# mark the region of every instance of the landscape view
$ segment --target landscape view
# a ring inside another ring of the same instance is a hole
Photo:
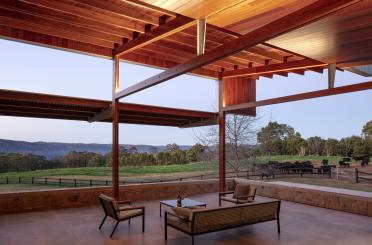
[[[324,139],[318,135],[304,139],[299,132],[289,125],[276,122],[270,122],[264,127],[257,129],[258,118],[234,115],[227,118],[227,176],[232,177],[238,176],[253,179],[263,179],[269,181],[285,180],[285,181],[345,188],[359,190],[372,191],[371,177],[372,167],[369,163],[372,152],[372,121],[367,122],[361,129],[361,135],[345,137],[339,140],[330,138]],[[36,142],[35,143],[7,140],[0,140],[0,190],[4,192],[18,190],[111,185],[112,159],[111,144],[79,144]],[[217,178],[218,172],[218,130],[215,126],[199,129],[195,134],[196,144],[192,145],[178,145],[173,143],[163,146],[141,145],[121,145],[119,154],[120,160],[120,180],[122,184],[156,182],[176,180],[209,179]],[[358,168],[358,181],[354,172]]]

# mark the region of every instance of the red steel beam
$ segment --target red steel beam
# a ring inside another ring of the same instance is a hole
[[[223,108],[223,111],[227,112],[227,113],[249,108],[269,105],[289,102],[309,99],[346,93],[355,92],[372,89],[372,81],[361,83],[351,85],[341,86],[336,88],[320,90],[316,91],[303,93],[275,98],[246,103],[229,106]]]
[[[117,93],[116,98],[121,98],[132,94],[153,86],[173,78],[191,71],[195,69],[211,63],[217,60],[228,56],[247,48],[251,47],[268,40],[318,20],[335,12],[341,9],[361,1],[362,0],[340,0],[336,1],[332,0],[319,0],[311,4],[279,19],[271,22],[246,34],[239,37],[216,48],[202,55],[196,57],[184,63],[171,68],[159,74],[149,78]]]

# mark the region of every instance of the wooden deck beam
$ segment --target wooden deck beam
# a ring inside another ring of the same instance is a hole
[[[325,67],[328,65],[327,64],[319,62],[309,59],[305,59],[303,60],[295,61],[291,62],[275,64],[263,66],[246,68],[235,70],[226,71],[223,73],[223,77],[235,77],[253,75],[257,75],[272,74],[284,72],[289,72],[293,70],[305,69],[317,67]]]
[[[181,75],[225,57],[273,38],[313,22],[320,19],[341,9],[361,1],[359,0],[341,0],[337,1],[331,0],[319,0],[311,4],[292,13],[277,20],[271,22],[263,26],[229,42],[214,49],[202,55],[196,57],[182,64],[176,66],[143,81],[119,92],[116,96],[118,99],[132,94],[153,86],[173,78]]]

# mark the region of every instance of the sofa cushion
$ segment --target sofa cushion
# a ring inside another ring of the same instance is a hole
[[[173,207],[172,209],[175,214],[182,217],[186,220],[188,220],[188,221],[192,219],[192,210],[190,208],[178,207]]]
[[[233,198],[236,198],[242,196],[248,196],[249,194],[249,192],[250,186],[245,184],[237,184],[236,186],[233,194]]]
[[[181,230],[186,232],[191,233],[191,222],[186,220],[182,220],[176,217],[168,216],[167,223],[175,227],[176,227]]]
[[[277,202],[264,202],[260,203],[255,203],[247,204],[243,206],[241,206],[241,221],[247,224],[254,223],[261,221],[265,221],[274,220],[276,217],[279,203]]]
[[[219,208],[199,210],[194,210],[194,232],[198,233],[217,230],[235,226],[240,224],[240,210],[238,206],[227,208]]]

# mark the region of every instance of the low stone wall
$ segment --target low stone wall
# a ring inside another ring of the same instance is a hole
[[[102,193],[109,195],[111,195],[112,187],[100,187],[92,188],[77,188],[22,192],[12,193],[4,193],[0,194],[0,214],[20,212],[37,211],[74,207],[95,205],[99,204],[98,195]],[[170,182],[147,184],[140,184],[121,186],[120,191],[120,197],[122,201],[128,199],[134,201],[168,198],[175,198],[179,191],[187,195],[192,195],[219,191],[218,190],[218,180],[196,180],[198,181]]]
[[[239,182],[245,182],[255,186],[257,186],[257,195],[273,198],[294,202],[325,208],[341,211],[364,215],[372,217],[372,198],[331,192],[327,191],[315,190],[306,188],[292,187],[282,185],[268,182],[254,181],[242,179],[238,179]],[[232,187],[233,182],[229,182],[229,187]]]

